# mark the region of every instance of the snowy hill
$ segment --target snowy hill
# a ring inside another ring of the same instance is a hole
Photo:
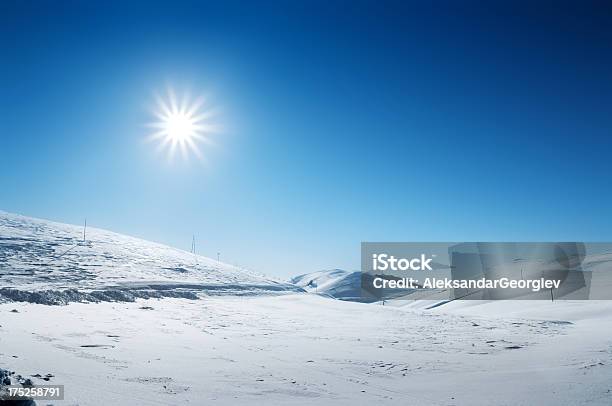
[[[338,269],[326,270],[300,275],[291,279],[290,282],[302,288],[308,292],[330,296],[336,299],[361,302],[365,300],[361,296],[361,274],[357,271],[349,271]]]
[[[201,294],[226,294],[251,295],[301,290],[290,284],[281,283],[246,270],[174,248],[103,230],[88,227],[85,241],[83,241],[83,227],[64,224],[0,212],[0,299],[55,304],[60,304],[72,301],[97,301],[132,300],[139,297],[177,297],[196,298]]]
[[[310,292],[318,291],[323,292],[330,286],[331,286],[339,280],[347,276],[351,272],[339,269],[334,269],[330,270],[324,270],[316,272],[299,275],[290,279],[290,283],[294,284],[301,287],[307,291]]]

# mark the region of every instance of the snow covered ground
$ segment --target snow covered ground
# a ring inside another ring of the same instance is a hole
[[[250,401],[255,404],[330,405],[382,404],[407,405],[609,405],[612,399],[612,307],[607,303],[533,303],[540,307],[537,319],[518,314],[489,314],[488,304],[446,312],[439,308],[429,311],[338,301],[307,294],[258,297],[212,297],[196,301],[182,299],[140,300],[134,303],[71,304],[67,306],[49,306],[26,303],[1,304],[0,357],[3,366],[24,375],[54,375],[48,382],[32,378],[37,383],[65,384],[66,401],[55,404],[102,405],[236,404]]]
[[[65,400],[54,405],[233,405],[247,403],[273,405],[362,405],[369,404],[412,405],[612,405],[612,301],[499,301],[495,302],[457,301],[428,310],[431,301],[396,301],[388,305],[355,303],[304,293],[299,288],[171,248],[99,230],[88,231],[88,244],[78,245],[80,228],[4,214],[0,215],[0,274],[5,302],[0,304],[0,366],[32,380],[36,384],[65,384]],[[52,306],[32,302],[48,303],[48,299],[61,298],[68,305]]]

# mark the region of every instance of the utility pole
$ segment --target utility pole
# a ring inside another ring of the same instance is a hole
[[[217,252],[217,261],[220,262],[220,252]]]
[[[83,242],[87,241],[86,240],[86,233],[87,223],[87,219],[85,218],[83,233]]]
[[[192,242],[191,251],[194,255],[196,253],[195,240],[195,235],[192,236]]]

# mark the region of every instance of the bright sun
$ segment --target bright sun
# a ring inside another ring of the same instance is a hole
[[[167,134],[172,140],[176,140],[178,142],[187,139],[193,135],[195,131],[194,127],[195,125],[192,117],[188,115],[181,113],[176,113],[178,114],[173,114],[167,117],[164,122],[164,129]]]
[[[190,153],[201,159],[203,158],[199,143],[210,143],[210,135],[218,131],[218,126],[210,123],[209,119],[215,115],[215,109],[202,110],[204,99],[200,97],[192,101],[187,92],[179,102],[173,89],[169,87],[166,99],[156,95],[156,102],[157,106],[154,113],[158,120],[149,125],[157,130],[147,138],[152,141],[159,141],[159,150],[168,149],[168,159],[172,160],[178,148],[184,160],[189,158]]]

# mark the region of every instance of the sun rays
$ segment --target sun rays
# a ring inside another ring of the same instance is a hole
[[[179,100],[174,89],[168,88],[166,96],[156,95],[156,106],[153,112],[157,120],[148,125],[156,130],[147,137],[147,141],[158,141],[158,151],[166,150],[169,161],[173,161],[178,151],[183,160],[188,160],[192,154],[200,160],[204,158],[201,148],[203,144],[212,144],[211,135],[220,131],[219,126],[209,121],[218,113],[216,109],[205,106],[205,99],[201,97],[193,99],[187,91]]]

